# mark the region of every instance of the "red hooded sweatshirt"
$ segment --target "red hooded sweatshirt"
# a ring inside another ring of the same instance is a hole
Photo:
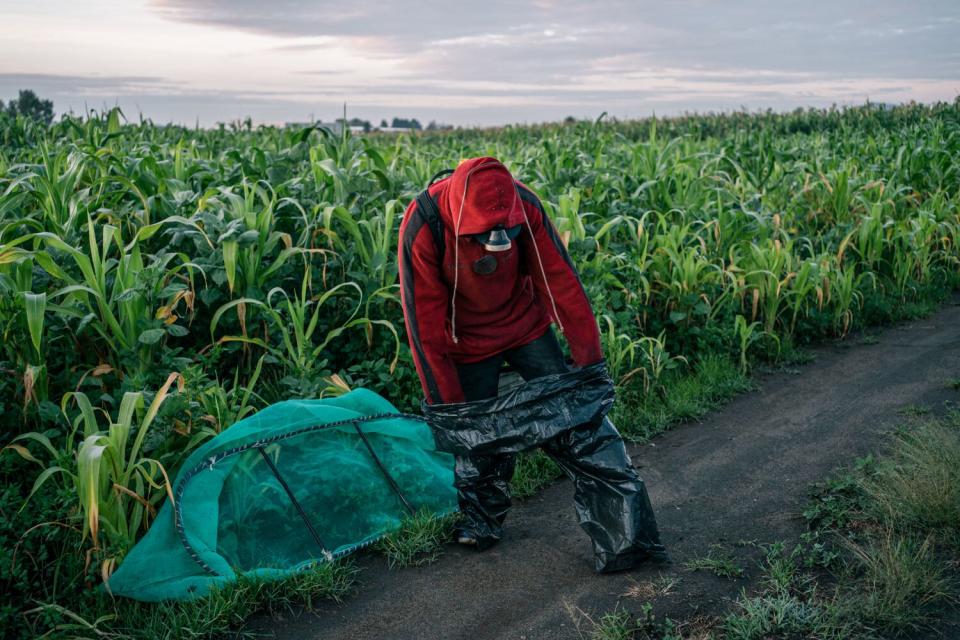
[[[494,158],[482,157],[462,162],[451,176],[432,185],[428,191],[439,209],[444,235],[443,265],[432,233],[414,200],[407,208],[400,227],[399,264],[402,303],[411,351],[428,403],[462,402],[465,397],[454,365],[479,361],[542,337],[552,321],[557,323],[569,342],[575,365],[586,366],[602,359],[597,322],[575,268],[538,198]],[[470,235],[487,231],[499,224],[507,228],[523,225],[510,250],[490,253]],[[496,259],[496,270],[486,274],[474,271],[474,263],[488,254]]]

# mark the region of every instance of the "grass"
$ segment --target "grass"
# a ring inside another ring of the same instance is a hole
[[[125,599],[111,599],[103,594],[89,601],[85,607],[72,610],[57,604],[40,604],[26,613],[26,618],[48,630],[40,637],[61,638],[122,638],[156,640],[219,636],[232,631],[231,637],[256,637],[242,628],[246,619],[258,612],[292,614],[302,609],[311,610],[316,603],[325,600],[340,602],[355,590],[357,569],[351,561],[340,561],[318,565],[282,580],[268,581],[241,576],[237,582],[216,590],[203,599],[179,602],[141,603]]]
[[[668,618],[659,619],[654,615],[652,605],[645,603],[640,608],[639,615],[618,607],[612,611],[596,617],[578,608],[567,606],[568,613],[571,617],[581,640],[706,640],[714,638],[713,630],[717,623],[715,619],[704,616],[696,616],[680,623]]]
[[[790,554],[783,553],[783,545],[768,553],[759,593],[741,596],[737,609],[724,619],[721,637],[741,640],[777,637],[858,638],[909,636],[935,629],[946,608],[958,604],[957,568],[960,558],[960,454],[960,415],[953,411],[942,419],[927,418],[897,431],[888,453],[878,459],[871,456],[857,461],[855,468],[816,487],[813,502],[803,513],[813,529]],[[803,569],[830,565],[832,578]]]
[[[852,640],[919,636],[934,633],[948,608],[960,604],[960,582],[956,573],[960,563],[960,412],[952,411],[942,418],[922,417],[897,430],[883,455],[861,457],[848,469],[813,487],[811,504],[802,512],[811,529],[792,547],[783,542],[765,545],[743,540],[738,545],[763,550],[757,579],[743,590],[730,611],[718,619],[700,616],[683,621],[653,621],[651,600],[683,593],[674,591],[678,580],[670,575],[632,584],[620,597],[644,602],[639,616],[619,608],[598,618],[582,615],[588,638],[629,638],[743,640],[791,639]],[[706,556],[690,560],[684,568],[733,579],[743,576],[743,570],[721,545],[713,545]]]
[[[930,407],[919,404],[908,404],[899,410],[900,415],[907,417],[919,417],[927,415],[931,413]]]
[[[427,511],[422,511],[404,519],[400,529],[389,534],[374,545],[374,550],[386,557],[391,568],[400,567],[419,566],[433,562],[439,555],[444,544],[450,540],[457,513],[439,517]]]
[[[651,637],[649,633],[655,631],[655,624],[651,608],[647,605],[643,607],[641,618],[624,609],[616,608],[595,618],[581,609],[567,605],[567,610],[573,621],[579,637],[583,640],[632,640],[639,638]]]
[[[517,459],[517,463],[511,483],[511,490],[513,497],[521,499],[531,497],[547,485],[562,475],[562,469],[549,457],[539,449],[533,451],[520,454]]]
[[[629,598],[644,601],[659,597],[670,595],[674,591],[681,581],[680,577],[662,574],[655,579],[639,582],[630,578],[633,583],[621,596]]]
[[[854,558],[849,568],[854,576],[848,585],[845,615],[856,620],[862,627],[879,629],[894,632],[910,632],[933,626],[937,619],[940,607],[953,600],[951,583],[946,573],[946,565],[936,552],[930,536],[922,538],[917,535],[903,535],[887,530],[878,535],[872,536],[864,543],[846,542]]]
[[[697,419],[716,408],[737,394],[752,389],[752,384],[748,376],[744,374],[732,359],[717,355],[707,355],[694,365],[691,371],[686,374],[673,375],[665,381],[662,392],[645,394],[636,386],[621,391],[619,400],[613,411],[612,420],[625,438],[635,442],[644,442],[667,430],[673,424]]]
[[[691,571],[707,571],[721,578],[734,579],[740,578],[744,576],[744,569],[737,564],[734,557],[720,545],[713,545],[706,556],[695,558],[685,563],[684,567]]]
[[[636,618],[627,611],[620,610],[604,614],[595,623],[589,634],[590,640],[630,640],[641,629]]]
[[[944,421],[926,421],[915,426],[903,429],[897,434],[892,453],[876,474],[862,480],[862,486],[869,499],[871,516],[878,521],[887,523],[899,530],[915,529],[919,531],[956,530],[960,525],[960,418],[954,415]]]
[[[793,594],[780,592],[775,592],[757,596],[741,598],[737,604],[738,610],[725,618],[721,627],[723,637],[732,640],[764,640],[768,638],[795,638],[822,637],[843,638],[843,635],[831,633],[822,635],[811,636],[812,631],[823,634],[827,627],[825,620],[829,619],[829,613],[815,601],[804,599]]]

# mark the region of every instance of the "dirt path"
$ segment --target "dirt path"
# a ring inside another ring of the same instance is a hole
[[[655,610],[680,620],[702,613],[721,613],[758,572],[755,548],[737,541],[771,542],[796,539],[804,527],[799,515],[810,483],[824,479],[835,467],[875,449],[883,432],[895,425],[900,410],[909,405],[941,406],[946,401],[960,398],[944,381],[960,375],[960,307],[953,303],[928,319],[881,332],[878,344],[848,343],[817,348],[815,361],[791,373],[774,373],[759,379],[760,390],[740,396],[699,423],[681,425],[647,445],[630,450],[647,483],[665,542],[676,563],[667,569],[645,568],[629,573],[603,577],[592,572],[588,541],[575,522],[570,482],[558,482],[512,511],[503,543],[482,555],[450,546],[436,564],[416,569],[388,570],[381,558],[363,558],[362,589],[342,606],[329,605],[293,620],[259,619],[252,623],[255,630],[284,639],[556,639],[579,638],[569,611],[571,606],[593,614],[609,611],[620,601],[623,608],[639,609],[641,600],[620,597],[633,585],[663,573],[680,579],[672,594],[657,598]],[[719,543],[727,545],[748,571],[744,578],[732,581],[684,569],[683,564]]]

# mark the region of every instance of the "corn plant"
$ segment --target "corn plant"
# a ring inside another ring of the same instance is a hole
[[[354,282],[344,282],[334,286],[318,296],[312,298],[309,293],[310,269],[307,263],[299,294],[291,296],[281,288],[274,288],[268,293],[265,301],[252,298],[241,298],[225,304],[218,309],[211,320],[210,333],[214,337],[219,323],[224,314],[232,309],[239,309],[241,314],[245,308],[256,308],[261,310],[268,320],[269,328],[280,335],[280,345],[269,344],[268,339],[246,335],[230,335],[219,338],[216,342],[223,343],[237,342],[256,346],[269,353],[279,361],[289,373],[302,377],[308,376],[324,363],[321,356],[331,343],[350,328],[361,327],[368,331],[368,339],[372,339],[373,326],[385,327],[394,339],[395,347],[391,370],[395,367],[399,356],[399,335],[394,326],[388,321],[358,315],[363,305],[362,289]],[[325,332],[320,324],[323,312],[327,311],[324,305],[339,296],[350,295],[351,291],[356,299],[347,319],[327,327]]]
[[[299,249],[294,247],[290,235],[276,230],[276,196],[267,185],[251,185],[244,181],[241,194],[225,189],[200,201],[198,219],[203,221],[205,227],[213,227],[218,229],[217,245],[221,253],[223,270],[230,294],[246,295],[252,291],[261,291],[267,288],[272,276],[280,270],[288,259],[298,253]]]
[[[633,338],[626,333],[618,332],[613,319],[608,315],[604,315],[602,319],[607,329],[601,333],[602,345],[608,371],[611,377],[618,385],[622,385],[635,375],[645,371],[643,367],[633,367],[641,350],[644,346],[643,340]]]
[[[433,174],[471,156],[494,155],[537,192],[562,235],[601,323],[604,352],[619,385],[636,384],[655,394],[694,357],[699,361],[732,348],[745,371],[763,346],[787,338],[809,342],[831,331],[842,336],[863,321],[900,316],[911,299],[932,303],[960,283],[960,103],[761,114],[736,113],[629,121],[598,121],[400,135],[335,135],[322,127],[255,127],[249,120],[206,129],[126,121],[119,110],[64,117],[49,126],[0,115],[0,367],[0,405],[22,407],[23,418],[10,424],[33,435],[9,447],[23,456],[47,450],[48,482],[79,482],[77,454],[84,443],[85,469],[111,470],[121,428],[105,424],[106,407],[130,409],[126,391],[160,387],[159,371],[185,371],[188,391],[164,405],[163,425],[173,430],[151,455],[171,471],[192,449],[263,404],[294,395],[336,395],[365,383],[407,408],[420,400],[397,297],[397,245],[401,210]],[[122,490],[88,483],[102,497],[95,539],[102,558],[120,558],[123,545],[150,517],[150,508]],[[144,462],[125,486],[153,506],[163,494],[161,470]],[[88,394],[98,425],[75,419],[65,429],[53,403],[67,396],[67,406],[81,408],[78,391]],[[144,412],[134,408],[128,454]]]
[[[664,378],[665,374],[676,369],[680,366],[689,364],[685,356],[677,355],[671,355],[666,348],[666,331],[656,337],[646,336],[640,339],[637,345],[641,358],[644,392],[649,393],[651,389],[657,391],[661,396],[665,396]]]
[[[149,526],[151,519],[156,516],[158,502],[165,497],[172,501],[173,497],[168,473],[160,462],[143,454],[143,445],[160,408],[175,382],[181,390],[184,378],[178,373],[171,373],[146,409],[142,392],[127,392],[122,398],[116,418],[94,407],[86,395],[80,391],[66,394],[62,401],[62,411],[73,427],[63,449],[58,449],[45,434],[33,432],[20,435],[8,446],[29,461],[44,468],[35,481],[28,500],[48,481],[56,475],[61,475],[66,486],[74,490],[82,520],[82,536],[94,552],[102,552],[101,573],[105,581],[126,552]],[[50,453],[51,463],[46,465],[36,458],[21,442],[37,442]],[[68,408],[73,402],[80,412],[70,420]],[[98,410],[108,421],[104,429],[97,417]]]
[[[388,285],[396,276],[395,270],[391,270],[391,261],[396,251],[397,211],[399,204],[397,200],[388,200],[384,207],[382,214],[378,212],[365,218],[357,218],[343,206],[325,206],[320,216],[320,229],[328,238],[332,248],[343,255],[355,255],[358,263],[352,271],[371,274],[375,286],[381,288]],[[337,233],[336,227],[342,227],[345,231],[345,237]]]
[[[762,340],[765,336],[771,338],[777,345],[779,351],[780,340],[775,334],[763,330],[759,321],[748,322],[743,315],[735,316],[734,331],[739,349],[739,357],[740,369],[742,373],[746,374],[749,368],[749,361],[748,354],[751,347]]]
[[[112,352],[119,355],[134,354],[141,368],[149,367],[154,346],[167,335],[181,336],[187,333],[182,326],[174,324],[178,317],[169,310],[183,300],[189,308],[195,286],[194,273],[200,269],[185,256],[172,253],[145,255],[140,247],[141,238],[154,234],[161,225],[178,221],[168,220],[153,226],[143,227],[131,242],[125,245],[119,229],[112,225],[104,225],[99,240],[92,220],[88,225],[86,252],[74,248],[55,235],[44,232],[22,238],[66,254],[73,262],[79,277],[71,274],[72,269],[57,263],[49,253],[42,251],[36,253],[37,262],[52,276],[66,285],[50,294],[50,298],[58,300],[62,311],[82,319],[94,329],[107,344]]]
[[[834,327],[842,337],[849,332],[854,317],[855,309],[861,307],[863,300],[862,285],[866,280],[874,281],[874,275],[869,273],[856,274],[855,268],[841,268],[833,271],[831,282],[833,305]]]

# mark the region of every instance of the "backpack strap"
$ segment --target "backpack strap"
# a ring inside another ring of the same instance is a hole
[[[445,246],[443,226],[438,207],[433,197],[429,194],[428,190],[423,190],[416,198],[417,206],[417,210],[427,225],[433,237],[438,257],[441,265],[444,257]]]
[[[454,173],[454,169],[449,169],[449,168],[440,171],[435,174],[430,180],[427,185],[428,188],[441,177]]]
[[[427,184],[427,188],[416,197],[417,206],[417,210],[424,220],[433,236],[436,249],[439,260],[442,265],[445,249],[445,243],[443,229],[443,225],[438,206],[433,198],[429,193],[429,187],[440,178],[454,173],[454,169],[444,169],[435,174]]]

